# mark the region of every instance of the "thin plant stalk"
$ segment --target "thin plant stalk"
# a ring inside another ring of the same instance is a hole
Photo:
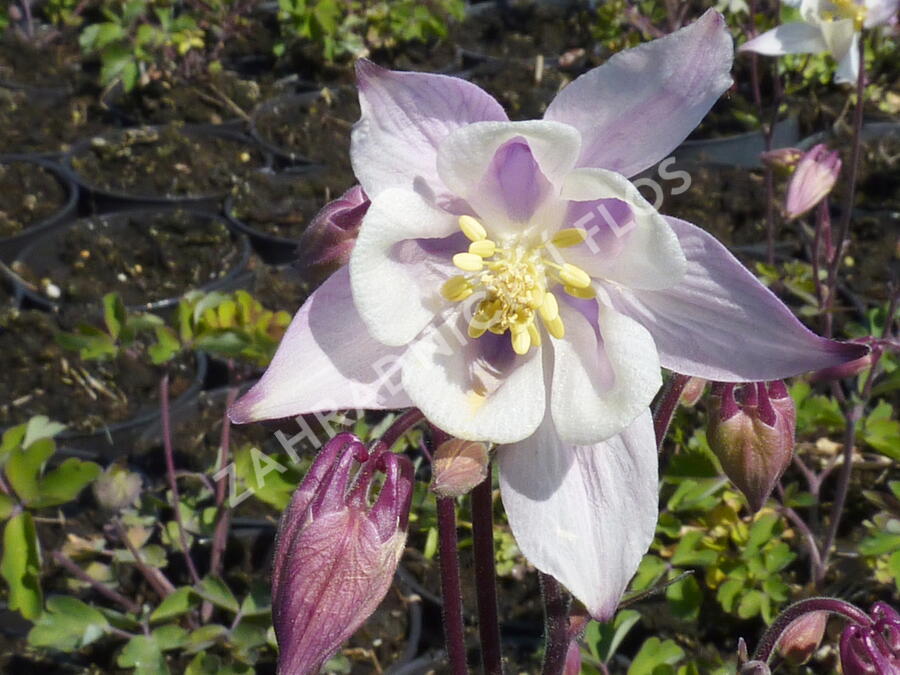
[[[221,576],[223,561],[231,519],[231,508],[226,496],[228,488],[228,471],[216,483],[215,499],[217,508],[217,519],[215,527],[210,557],[210,572],[215,576]],[[230,452],[230,437],[231,425],[229,416],[224,415],[219,447],[219,455],[216,469],[219,471],[227,465]],[[229,409],[237,397],[238,389],[234,387],[228,390],[225,409]]]
[[[170,420],[168,374],[162,377],[160,385],[160,396],[162,431],[168,482],[171,492],[175,519],[179,532],[181,546],[189,573],[194,584],[200,584],[200,578],[189,551],[186,531],[180,509],[180,496],[177,485]]]
[[[688,375],[675,374],[665,383],[653,409],[653,420],[657,446],[660,448],[676,411],[683,391],[690,379]]]
[[[113,521],[113,526],[118,537],[126,547],[134,559],[135,566],[154,590],[161,598],[165,598],[176,590],[175,587],[162,571],[157,568],[147,565],[141,553],[134,545],[128,535],[121,521],[117,519]]]
[[[486,479],[472,490],[471,497],[475,580],[483,672],[487,675],[502,675],[502,655],[498,613],[493,531],[492,472],[489,464]]]
[[[78,579],[86,583],[95,591],[112,601],[117,603],[129,613],[137,615],[141,614],[141,607],[136,603],[125,596],[93,578],[66,556],[60,552],[54,551],[52,554],[53,559],[61,566]]]
[[[399,438],[417,424],[424,420],[424,415],[416,408],[411,408],[400,415],[384,433],[379,440],[386,445],[387,451],[396,443]]]
[[[437,513],[439,537],[439,560],[443,606],[442,613],[445,641],[452,675],[467,675],[466,653],[458,552],[458,542],[456,525],[455,500],[451,498],[437,498]]]
[[[539,577],[544,602],[545,618],[545,650],[542,668],[542,675],[563,675],[570,639],[568,616],[569,610],[569,600],[566,593],[556,579],[550,575],[540,572]]]

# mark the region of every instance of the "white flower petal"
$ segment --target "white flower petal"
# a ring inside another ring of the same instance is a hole
[[[557,578],[599,621],[611,619],[626,587],[653,539],[658,512],[657,452],[651,416],[648,410],[619,435],[595,446],[575,447],[562,443],[549,421],[542,425],[536,434],[522,442],[500,448],[498,454],[502,500],[516,541],[526,558],[540,570]]]
[[[802,53],[820,53],[828,50],[821,28],[817,25],[804,22],[789,22],[766,32],[750,40],[741,46],[739,51],[748,51],[773,56]]]
[[[584,309],[580,311],[564,301],[560,303],[560,313],[567,332],[562,340],[553,339],[554,359],[550,403],[553,422],[563,442],[574,445],[592,445],[616,435],[633,422],[649,405],[662,383],[659,359],[654,342],[649,332],[636,321],[595,301],[578,302]]]
[[[859,59],[859,33],[854,33],[850,41],[849,47],[842,57],[835,56],[838,60],[838,67],[835,74],[835,81],[839,83],[856,83],[858,79],[860,66]]]
[[[435,241],[459,232],[456,217],[433,207],[420,195],[404,189],[387,189],[375,197],[363,221],[349,264],[354,299],[360,315],[374,338],[389,346],[401,346],[413,339],[448,303],[440,295],[441,284],[456,271],[449,259],[458,249],[450,245],[446,252],[440,247],[448,242]],[[428,251],[429,239],[434,246],[435,252]]]
[[[595,214],[596,222],[581,218],[579,223],[566,223],[570,226],[577,225],[588,231],[588,240],[576,248],[566,250],[562,253],[566,260],[582,267],[592,276],[611,280],[628,287],[644,289],[660,289],[670,287],[684,277],[686,261],[676,236],[666,221],[627,179],[615,172],[598,169],[577,169],[565,177],[561,193],[562,199],[574,201],[590,201],[613,198],[626,202],[631,208],[633,219],[624,226],[608,218],[599,209]],[[594,231],[604,235],[610,228],[620,238],[621,246],[615,256],[606,255],[610,246],[592,245],[590,234]]]
[[[546,395],[541,348],[532,348],[527,355],[518,356],[512,351],[509,334],[495,335],[488,333],[475,340],[466,335],[467,324],[461,311],[456,311],[446,322],[433,324],[411,345],[404,356],[402,376],[403,387],[414,403],[430,421],[451,435],[467,440],[507,443],[518,441],[532,434],[544,417]]]

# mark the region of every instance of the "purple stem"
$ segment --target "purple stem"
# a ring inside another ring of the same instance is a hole
[[[675,373],[664,385],[661,394],[653,408],[653,420],[657,445],[659,449],[676,411],[683,391],[690,378],[689,376]]]
[[[837,237],[834,243],[835,248],[834,257],[829,267],[827,280],[828,288],[826,320],[826,337],[831,337],[832,329],[832,311],[837,286],[839,269],[843,255],[844,245],[849,229],[855,197],[856,188],[861,150],[861,132],[863,124],[866,80],[864,41],[861,37],[859,41],[860,57],[856,91],[857,97],[853,127],[853,136],[848,189],[846,200],[837,232]]]
[[[806,614],[813,612],[823,611],[839,615],[857,624],[864,626],[872,625],[871,618],[854,605],[835,598],[810,598],[796,603],[785,609],[774,621],[763,636],[754,653],[752,659],[768,663],[774,652],[780,638],[785,629],[798,618]]]
[[[486,675],[502,675],[502,656],[499,624],[493,534],[493,509],[491,468],[489,464],[486,479],[472,490],[471,498],[475,576],[483,670]]]
[[[569,604],[566,594],[557,580],[550,575],[539,572],[539,576],[545,611],[545,650],[542,671],[542,675],[563,675],[570,639],[568,625],[568,618]]]
[[[134,545],[129,538],[125,529],[121,522],[117,519],[113,524],[117,535],[120,540],[126,547],[131,554],[135,561],[135,566],[144,577],[157,594],[163,599],[175,591],[175,587],[162,571],[156,568],[148,566],[144,561],[140,552]]]
[[[211,552],[210,563],[210,572],[215,576],[221,576],[224,553],[227,543],[228,532],[230,527],[231,510],[226,498],[228,483],[228,475],[226,471],[216,485],[215,499],[218,511]],[[230,419],[226,413],[223,417],[223,423],[220,440],[220,450],[217,469],[221,469],[227,465],[230,451],[230,432],[231,426]],[[229,409],[236,399],[238,392],[238,388],[232,387],[227,392],[225,410]]]
[[[386,445],[388,451],[399,439],[406,432],[424,419],[424,415],[416,408],[411,408],[400,415],[384,433],[379,440]]]
[[[194,584],[200,584],[200,579],[189,551],[186,532],[180,510],[180,499],[175,472],[169,410],[169,400],[168,373],[162,377],[160,385],[160,398],[162,430],[168,482],[171,492],[175,519],[178,527],[181,546],[190,575]]]
[[[468,675],[459,563],[456,518],[456,504],[453,498],[440,498],[436,499],[439,540],[439,565],[441,578],[442,606],[442,615],[445,641],[452,675]],[[432,425],[432,441],[435,448],[450,438],[448,434]]]
[[[80,580],[86,583],[97,592],[120,605],[128,612],[139,616],[141,612],[141,607],[125,596],[94,579],[80,568],[80,567],[62,553],[55,551],[52,554],[55,561]]]

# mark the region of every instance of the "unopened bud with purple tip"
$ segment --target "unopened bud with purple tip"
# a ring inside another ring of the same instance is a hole
[[[825,611],[818,611],[804,614],[790,624],[783,632],[778,643],[778,650],[785,659],[793,665],[801,665],[807,662],[819,647],[823,638],[827,625],[829,614]]]
[[[370,202],[362,187],[358,185],[349,189],[339,198],[325,205],[314,218],[301,236],[298,249],[300,273],[309,282],[319,282],[341,267],[347,264],[363,219],[368,210]]]
[[[796,414],[794,404],[783,381],[741,384],[715,383],[710,396],[708,438],[710,446],[720,461],[726,474],[747,499],[753,512],[762,508],[778,480],[789,464],[793,455]]]
[[[840,643],[840,656],[843,675],[900,675],[900,615],[886,603],[878,602],[872,607],[870,614],[873,621],[871,625],[850,624],[843,631]]]
[[[823,144],[818,144],[808,151],[799,162],[789,184],[785,208],[786,216],[790,219],[798,218],[811,210],[830,193],[835,184],[841,168],[841,161],[837,151],[831,151]]]
[[[440,444],[434,455],[432,467],[433,478],[431,488],[438,496],[455,498],[468,493],[486,479],[489,463],[489,449],[484,443],[453,438]]]
[[[413,469],[408,459],[382,449],[370,450],[352,434],[344,433],[329,441],[320,452],[283,515],[278,532],[272,582],[272,607],[274,628],[280,649],[278,675],[302,675],[319,672],[320,668],[375,610],[388,591],[405,545],[413,483]],[[385,474],[377,498],[371,499],[375,478],[380,473]]]

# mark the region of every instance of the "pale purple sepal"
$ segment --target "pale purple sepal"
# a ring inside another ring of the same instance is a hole
[[[399,348],[389,348],[371,338],[357,312],[352,299],[348,270],[346,266],[334,274],[308,298],[291,323],[270,365],[259,382],[229,409],[230,420],[238,424],[267,419],[276,419],[314,412],[347,409],[392,409],[410,407],[412,403],[399,385],[399,360],[403,350]]]
[[[355,174],[368,195],[373,198],[386,188],[405,188],[433,195],[438,199],[446,194],[436,170],[437,145],[455,129],[478,121],[506,121],[508,117],[499,103],[476,85],[459,78],[433,74],[393,71],[382,68],[363,58],[356,63],[361,111],[361,117],[352,131],[351,158]]]
[[[319,454],[284,515],[279,529],[273,573],[273,623],[280,649],[278,675],[304,675],[317,673],[322,665],[377,607],[389,589],[405,543],[413,481],[413,470],[408,458],[380,450],[370,453],[361,442],[350,434],[340,434],[330,441]],[[370,504],[370,490],[377,473],[384,473],[384,480],[374,504]]]
[[[719,97],[732,83],[730,73],[733,55],[732,40],[721,14],[711,9],[693,24],[667,36],[614,55],[604,64],[583,75],[561,91],[546,110],[545,119],[569,123],[582,134],[582,151],[577,166],[610,169],[629,177],[657,163],[677,147],[698,124]]]
[[[526,558],[540,570],[557,578],[599,621],[613,617],[621,597],[653,539],[658,512],[657,453],[652,420],[648,410],[619,435],[595,446],[575,447],[562,443],[549,420],[531,437],[521,442],[499,448],[497,456],[500,468],[501,496],[516,541]]]
[[[659,351],[662,366],[683,374],[723,382],[763,381],[780,379],[837,365],[864,356],[869,349],[863,345],[837,342],[818,336],[805,327],[782,302],[740,263],[712,236],[692,224],[673,218],[666,218],[678,237],[688,261],[686,277],[673,288],[661,291],[645,291],[608,288],[610,298],[615,308],[633,318],[649,329]]]

